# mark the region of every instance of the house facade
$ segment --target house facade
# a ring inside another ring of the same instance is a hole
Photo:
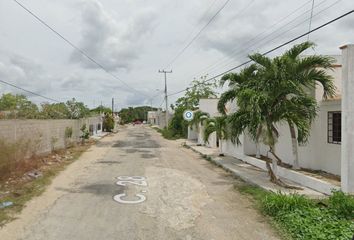
[[[336,175],[341,176],[342,180],[342,189],[348,192],[354,192],[354,104],[354,45],[347,45],[341,48],[343,55],[333,56],[336,61],[333,65],[333,71],[328,72],[332,75],[337,90],[336,97],[329,99],[323,99],[323,88],[318,85],[309,93],[317,100],[319,107],[318,115],[312,125],[310,138],[307,144],[298,146],[298,156],[300,167],[313,170],[319,170]],[[292,145],[289,126],[286,122],[276,125],[280,135],[275,147],[276,154],[286,163],[292,165],[293,161]],[[240,137],[241,145],[235,145],[229,140],[223,141],[221,150],[224,154],[237,157],[247,155],[251,156],[256,154],[257,150],[256,145],[246,133]],[[208,113],[212,116],[217,116],[217,99],[200,99],[200,110]],[[198,143],[205,144],[210,147],[218,147],[215,136],[211,136],[208,143],[204,143],[202,135],[202,126],[198,126]],[[268,152],[268,147],[260,143],[260,153],[265,156],[272,157]],[[237,107],[235,103],[229,103],[226,110],[229,114],[237,111]]]

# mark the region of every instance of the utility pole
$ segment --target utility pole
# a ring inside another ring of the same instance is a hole
[[[311,29],[311,27],[313,15],[314,6],[315,0],[312,0],[312,4],[310,17],[309,26],[309,32]],[[309,41],[310,32],[307,37],[307,41]]]
[[[112,117],[114,117],[114,98],[112,98]]]
[[[168,125],[168,103],[167,88],[167,73],[172,73],[172,70],[168,71],[164,70],[159,70],[159,73],[164,73],[165,89],[164,88],[165,98],[165,102],[166,110],[165,115],[166,129]]]

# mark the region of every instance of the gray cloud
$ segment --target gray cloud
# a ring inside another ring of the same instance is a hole
[[[46,93],[51,90],[52,86],[51,85],[52,76],[45,72],[39,63],[25,57],[4,51],[0,51],[0,79],[1,79],[10,83],[29,90],[34,91],[37,93],[42,94]],[[3,86],[3,90],[12,92],[21,93],[28,95],[28,94],[9,86]]]
[[[142,95],[138,93],[132,93],[131,95],[130,93],[126,99],[126,103],[129,107],[129,105],[133,106],[142,105],[147,103],[146,97],[145,97]]]
[[[91,106],[101,102],[109,105],[112,97],[116,99],[118,106],[123,107],[128,105],[149,104],[149,96],[157,94],[155,89],[163,89],[163,75],[158,73],[158,69],[164,67],[185,45],[201,28],[224,2],[217,0],[208,13],[204,14],[214,0],[181,0],[175,1],[153,0],[72,0],[52,1],[26,0],[25,4],[52,26],[132,87],[144,93],[138,93],[110,76],[78,54],[64,42],[46,29],[10,1],[2,1],[0,11],[0,78],[25,88],[56,99],[64,101],[73,97]],[[168,74],[168,92],[172,93],[184,89],[193,78],[209,73],[210,78],[246,60],[246,55],[253,51],[265,51],[307,30],[308,22],[296,29],[265,44],[259,44],[248,48],[251,39],[290,13],[303,4],[309,3],[288,20],[309,10],[311,1],[306,0],[296,1],[277,1],[271,0],[255,1],[242,14],[238,13],[249,4],[250,0],[232,0],[190,47],[185,51],[171,67],[173,74]],[[345,18],[311,35],[310,39],[317,43],[316,54],[340,54],[339,45],[352,42],[354,14]],[[353,5],[352,0],[343,0],[313,20],[313,28],[348,11]],[[0,83],[0,94],[7,92],[21,92]],[[328,6],[338,0],[326,0],[324,6]],[[282,53],[290,45],[277,51],[273,55]],[[162,100],[159,96],[153,102],[159,105]],[[170,103],[180,95],[169,97]],[[225,60],[221,64],[213,65],[220,59]],[[242,51],[241,55],[234,56],[235,51]],[[46,101],[38,98],[37,102]]]
[[[138,59],[141,52],[143,50],[145,37],[153,31],[155,25],[156,13],[155,11],[149,8],[138,11],[128,19],[122,19],[119,22],[106,12],[99,1],[91,0],[82,3],[82,22],[83,26],[82,31],[82,38],[79,45],[85,52],[109,70],[126,69],[130,68],[134,60]],[[75,51],[70,59],[74,62],[78,62],[87,68],[97,68],[97,66]]]

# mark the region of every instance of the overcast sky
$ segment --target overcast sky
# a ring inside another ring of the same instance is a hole
[[[74,97],[91,107],[102,103],[108,106],[113,96],[119,108],[129,105],[150,104],[149,97],[156,96],[151,102],[158,107],[162,102],[163,76],[158,70],[164,68],[173,70],[173,74],[168,74],[168,91],[171,93],[185,88],[192,80],[206,74],[213,76],[247,60],[247,54],[253,52],[264,52],[308,30],[311,5],[312,0],[230,0],[225,7],[183,54],[169,67],[170,62],[224,4],[226,0],[18,0],[96,61],[121,80],[114,78],[81,55],[65,42],[41,24],[12,0],[0,0],[0,79],[63,102]],[[349,43],[354,43],[354,14],[353,14],[309,36],[317,45],[315,52],[319,54],[340,54],[339,46]],[[312,26],[315,27],[354,8],[354,0],[315,0]],[[8,86],[0,85],[0,93],[13,92],[21,92]],[[47,101],[38,97],[28,96],[37,103]],[[287,48],[283,48],[272,55],[282,53]],[[180,95],[171,97],[171,103]],[[307,39],[303,37],[298,43]]]

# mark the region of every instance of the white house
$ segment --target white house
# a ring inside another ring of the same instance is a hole
[[[203,127],[200,123],[199,126],[197,126],[189,127],[188,132],[188,139],[191,140],[196,140],[198,144],[204,145],[204,144],[210,147],[214,147],[215,148],[219,146],[219,143],[217,142],[216,135],[214,132],[209,138],[208,142],[204,141],[203,131]],[[199,110],[203,112],[208,113],[210,117],[214,117],[220,115],[220,114],[217,110],[218,98],[212,98],[208,99],[200,99],[199,104]]]
[[[322,87],[318,86],[311,93],[316,99],[319,105],[319,109],[318,116],[314,122],[311,129],[311,135],[307,144],[298,146],[298,151],[300,167],[315,170],[320,170],[340,176],[341,176],[342,190],[354,193],[354,89],[354,45],[341,46],[342,55],[333,56],[336,60],[333,69],[330,73],[333,77],[337,90],[337,97],[326,100],[322,98],[323,91]],[[276,152],[281,159],[286,163],[293,165],[293,159],[289,126],[286,123],[277,125],[280,135],[279,140],[276,146]],[[235,145],[229,140],[222,142],[223,153],[233,156],[248,155],[256,155],[256,144],[246,135],[240,136],[241,145]],[[217,99],[202,99],[200,102],[200,110],[208,113],[212,116],[217,116]],[[230,103],[226,110],[230,113],[237,111],[236,104]],[[260,149],[262,155],[267,155],[268,148],[261,144]],[[207,146],[214,147],[218,146],[213,136],[209,140],[210,144]],[[199,127],[198,142],[203,144],[202,137],[202,127]]]
[[[150,124],[154,125],[158,125],[158,112],[156,111],[148,111],[147,116],[147,122]]]

